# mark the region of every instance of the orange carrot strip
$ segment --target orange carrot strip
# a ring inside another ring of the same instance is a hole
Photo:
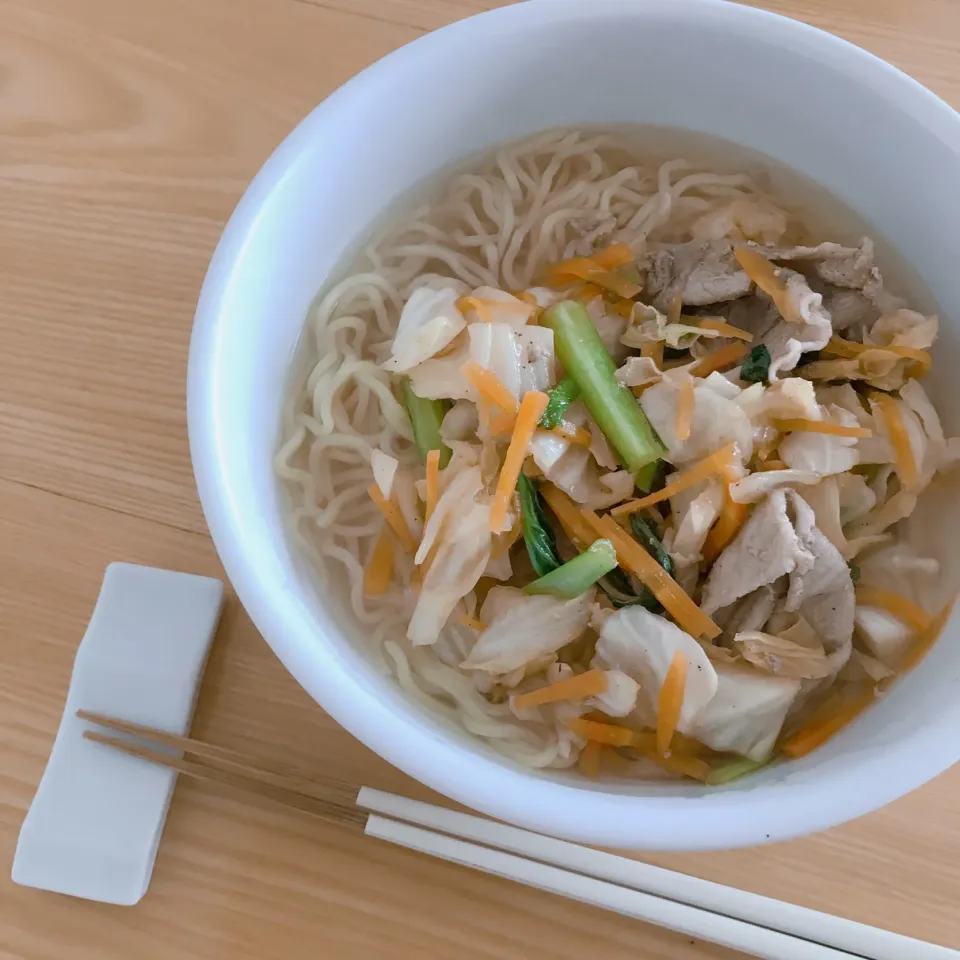
[[[859,583],[856,588],[856,599],[859,604],[880,608],[888,612],[919,632],[929,629],[934,617],[922,607],[900,594]]]
[[[913,361],[909,375],[918,377],[928,372],[932,365],[932,357],[928,351],[920,349],[901,346],[879,346],[846,340],[837,336],[833,336],[822,350],[823,353],[839,356],[848,359],[854,358],[868,351],[886,351],[895,354],[900,357]]]
[[[641,346],[641,356],[648,357],[653,359],[658,368],[662,369],[663,363],[664,345],[664,341],[644,341]]]
[[[678,440],[683,441],[689,439],[692,427],[695,402],[694,382],[692,376],[686,376],[681,383],[676,411],[675,432]]]
[[[618,517],[628,515],[669,498],[717,474],[723,473],[725,468],[729,468],[735,454],[734,445],[731,443],[716,451],[686,470],[660,490],[645,497],[628,501],[613,508],[611,514]]]
[[[409,552],[416,553],[417,544],[401,512],[395,503],[386,500],[375,482],[367,488],[368,495],[381,512],[403,548]]]
[[[805,756],[826,742],[863,712],[875,699],[874,690],[871,688],[860,693],[851,701],[843,706],[836,712],[829,715],[825,718],[816,718],[791,736],[782,744],[782,752],[795,759]]]
[[[682,307],[683,303],[681,294],[678,293],[672,300],[668,307],[666,318],[667,324],[675,324],[679,323],[682,312]]]
[[[519,709],[526,709],[559,701],[581,699],[600,694],[606,691],[608,684],[605,670],[592,669],[586,672],[551,684],[530,692],[518,695],[513,698],[513,706]]]
[[[498,414],[490,418],[488,426],[488,430],[491,437],[505,435],[511,435],[515,427],[517,418],[515,413]]]
[[[751,342],[754,338],[753,334],[718,318],[694,318],[692,317],[688,319],[702,329],[707,330],[714,331],[726,337],[742,340],[746,342]]]
[[[916,487],[919,481],[919,473],[910,438],[897,402],[889,393],[873,392],[870,399],[875,403],[892,445],[901,482],[908,490]]]
[[[609,516],[601,518],[591,511],[584,508],[581,512],[586,521],[603,537],[613,542],[620,565],[634,574],[647,586],[680,627],[696,638],[701,636],[712,639],[720,635],[721,630],[694,602],[689,596],[644,548],[632,538]]]
[[[464,613],[459,616],[459,622],[467,626],[480,632],[486,631],[487,627],[483,622],[477,618]]]
[[[747,355],[749,348],[742,342],[735,342],[724,346],[699,359],[690,371],[692,375],[703,378],[712,373],[734,365]]]
[[[635,301],[621,298],[611,307],[611,312],[629,322],[632,318]]]
[[[689,664],[688,659],[677,650],[674,655],[660,690],[657,713],[657,751],[662,756],[669,755],[670,747],[681,713]]]
[[[588,740],[587,744],[581,752],[578,758],[578,768],[583,775],[589,777],[594,778],[599,775],[601,766],[601,757],[603,749],[603,745],[599,742],[594,740]]]
[[[780,277],[778,268],[759,253],[744,246],[737,246],[733,252],[740,265],[754,283],[772,299],[777,309],[788,322],[796,322],[799,318],[786,293],[786,285]]]
[[[634,732],[628,728],[612,724],[595,721],[582,718],[576,718],[568,723],[569,729],[586,740],[613,746],[629,746],[632,742]]]
[[[462,313],[469,309],[473,309],[478,315],[483,323],[491,323],[493,318],[490,305],[482,299],[469,295],[458,298],[455,305]]]
[[[364,576],[364,595],[369,596],[381,596],[387,591],[392,577],[394,564],[394,542],[386,525],[381,531],[376,542],[367,565]]]
[[[849,426],[823,421],[819,421],[803,418],[785,418],[772,420],[772,425],[781,432],[810,432],[841,437],[858,438],[870,438],[873,432],[866,428]]]
[[[706,563],[713,563],[740,530],[746,518],[748,510],[746,505],[735,502],[731,497],[729,491],[729,485],[737,479],[730,467],[723,469],[724,482],[724,503],[717,521],[710,530],[704,543],[702,554]]]
[[[425,463],[426,489],[425,522],[429,521],[439,499],[439,461],[440,453],[439,449],[433,449],[428,452]]]
[[[602,296],[603,292],[599,287],[589,283],[584,283],[574,297],[583,304],[587,304],[598,297]]]
[[[554,485],[549,483],[545,483],[540,486],[539,491],[551,509],[558,519],[566,534],[577,548],[582,550],[591,545],[596,538],[595,534],[590,525],[585,522],[580,512],[580,508],[562,491]]]
[[[589,259],[603,269],[611,270],[632,262],[636,259],[636,255],[630,246],[622,241],[593,254]]]
[[[490,512],[490,530],[495,533],[500,532],[505,521],[510,502],[517,484],[524,460],[527,455],[532,437],[549,401],[547,394],[537,391],[528,391],[521,402],[516,423],[498,480]]]
[[[564,261],[548,269],[547,274],[547,282],[555,286],[561,286],[572,280],[582,280],[629,300],[636,296],[641,291],[641,286],[605,268],[590,258],[580,257]]]
[[[493,371],[483,367],[473,361],[469,361],[462,366],[461,371],[466,380],[477,390],[480,395],[508,413],[516,413],[518,408],[516,401],[511,393]]]

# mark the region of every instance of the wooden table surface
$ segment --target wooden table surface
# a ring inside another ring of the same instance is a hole
[[[616,960],[733,960],[733,953],[346,834],[291,812],[257,807],[185,781],[177,789],[149,893],[137,908],[108,907],[16,887],[6,877],[23,817],[42,772],[58,722],[75,654],[108,561],[125,560],[222,577],[198,504],[188,454],[183,400],[187,347],[196,296],[217,237],[246,184],[275,145],[316,102],[377,57],[429,30],[490,6],[498,0],[0,0],[0,863],[0,959],[5,960],[212,960],[348,958]],[[654,862],[960,948],[960,768],[881,812],[816,837],[756,850],[651,858]],[[231,596],[205,678],[194,729],[199,737],[388,789],[423,792],[336,726],[287,675]],[[764,5],[833,31],[884,56],[960,107],[960,7],[955,0],[769,0]]]

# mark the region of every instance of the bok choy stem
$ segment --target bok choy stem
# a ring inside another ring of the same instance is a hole
[[[440,427],[446,411],[442,401],[420,397],[414,393],[409,378],[403,378],[401,382],[402,399],[413,429],[414,438],[422,464],[426,462],[427,453],[436,448],[440,451],[439,464],[441,468],[446,466],[451,456],[451,451],[443,442],[440,432]]]
[[[665,450],[632,393],[615,379],[615,366],[586,310],[579,302],[567,300],[550,307],[540,319],[540,324],[553,330],[557,356],[568,374],[580,388],[581,395],[591,415],[619,455],[628,471],[637,478],[646,467],[660,459]],[[640,478],[649,479],[645,472]]]
[[[616,552],[610,540],[598,539],[586,550],[549,573],[526,586],[523,591],[528,594],[548,594],[561,599],[572,599],[581,595],[598,580],[617,566]]]

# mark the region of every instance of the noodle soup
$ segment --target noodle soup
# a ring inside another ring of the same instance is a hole
[[[317,299],[305,331],[274,467],[288,494],[296,543],[321,580],[345,580],[350,608],[375,656],[409,695],[527,767],[578,767],[589,776],[603,763],[628,777],[685,777],[717,784],[814,749],[861,711],[932,644],[943,618],[923,586],[938,577],[936,561],[912,550],[899,534],[931,480],[957,456],[922,386],[938,324],[923,291],[874,232],[820,189],[786,168],[722,141],[653,128],[550,131],[459,165],[398,206]]]

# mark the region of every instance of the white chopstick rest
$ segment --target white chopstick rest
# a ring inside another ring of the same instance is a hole
[[[77,654],[64,712],[46,769],[22,827],[13,864],[12,878],[17,884],[119,905],[133,905],[141,899],[148,887],[176,776],[174,772],[82,738],[86,725],[75,716],[82,709],[122,718],[180,735],[188,733],[200,681],[223,603],[223,584],[215,579],[123,563],[109,565],[94,612]]]

